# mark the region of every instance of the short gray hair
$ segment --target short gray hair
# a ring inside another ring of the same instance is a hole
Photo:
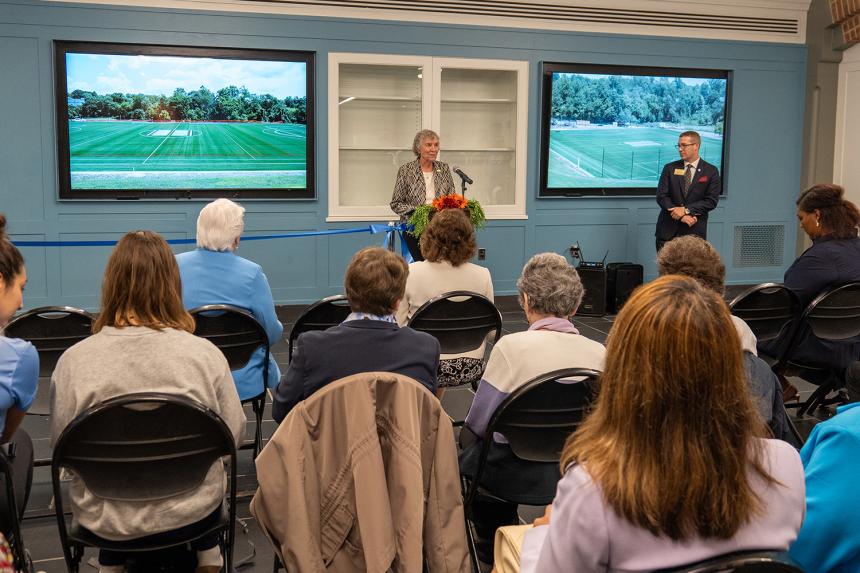
[[[197,246],[204,249],[215,251],[232,251],[235,240],[242,234],[244,227],[244,216],[245,208],[229,199],[219,198],[203,207],[197,219]]]
[[[547,252],[534,255],[525,265],[517,282],[520,304],[523,305],[523,296],[527,295],[529,308],[538,313],[564,318],[574,315],[583,299],[584,289],[576,269],[561,255]]]
[[[420,157],[420,146],[423,141],[429,139],[434,139],[439,140],[439,135],[434,131],[429,129],[425,129],[416,133],[413,141],[412,150],[416,157]]]

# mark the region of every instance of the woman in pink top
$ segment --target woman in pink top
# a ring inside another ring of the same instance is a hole
[[[764,438],[769,435],[746,390],[740,344],[727,307],[720,297],[686,276],[667,275],[637,290],[622,309],[609,335],[601,390],[594,411],[566,444],[561,463],[564,470],[546,526],[539,526],[527,533],[521,563],[522,571],[557,572],[642,572],[691,563],[733,551],[752,549],[786,550],[798,533],[804,514],[804,473],[797,451],[784,442]]]

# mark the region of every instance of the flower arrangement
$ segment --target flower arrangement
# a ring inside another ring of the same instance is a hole
[[[416,237],[420,237],[428,225],[430,220],[435,213],[450,208],[465,210],[473,226],[477,231],[485,226],[486,217],[482,207],[478,201],[473,199],[467,199],[459,194],[446,194],[435,199],[429,204],[425,204],[417,207],[409,218],[408,223],[413,227],[410,233]]]

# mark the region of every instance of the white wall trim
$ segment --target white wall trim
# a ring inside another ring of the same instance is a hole
[[[836,128],[834,148],[834,182],[846,186],[846,198],[860,205],[860,172],[857,165],[857,157],[860,157],[860,43],[845,51],[839,67],[836,118]]]
[[[673,37],[803,44],[806,40],[806,19],[811,0],[550,0],[321,0],[47,0],[53,2],[139,7],[151,9],[184,9],[322,17],[328,17],[520,28]]]

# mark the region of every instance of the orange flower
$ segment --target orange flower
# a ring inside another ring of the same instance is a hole
[[[438,211],[445,209],[453,208],[462,209],[467,207],[467,200],[461,195],[455,194],[441,196],[433,201],[432,204],[435,210]]]

